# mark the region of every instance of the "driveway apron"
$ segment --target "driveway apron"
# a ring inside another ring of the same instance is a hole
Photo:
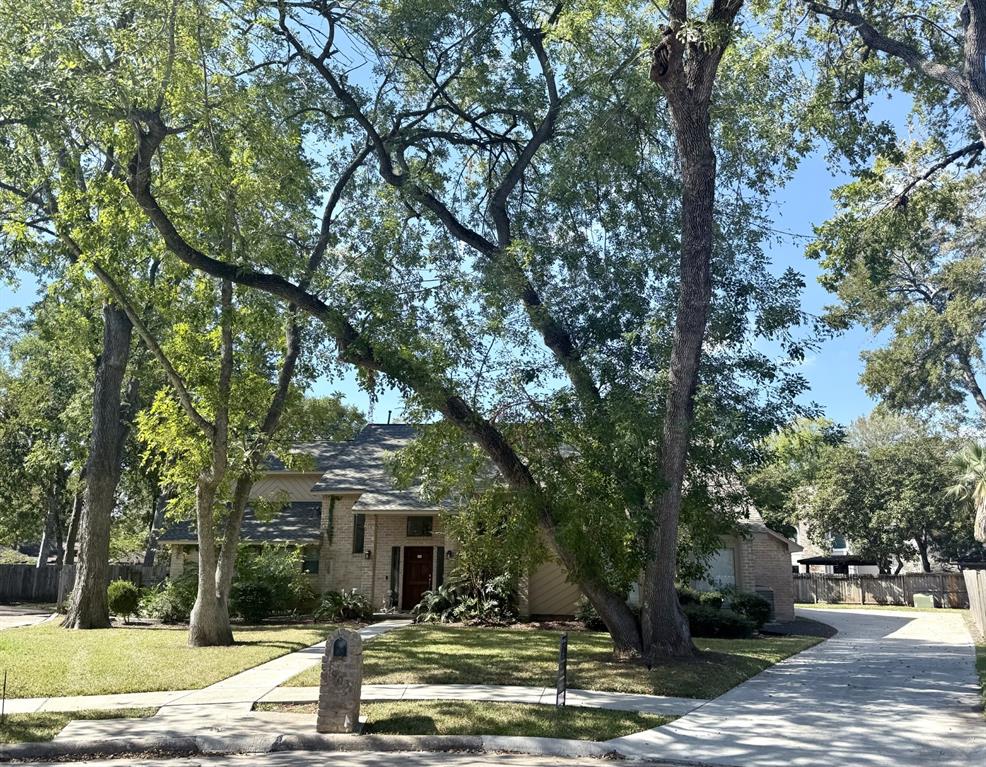
[[[972,640],[959,611],[921,612],[811,609],[798,612],[829,624],[840,631],[835,637],[778,664],[667,726],[609,741],[623,755],[747,767],[801,766],[830,767],[986,767],[986,721],[982,714]]]

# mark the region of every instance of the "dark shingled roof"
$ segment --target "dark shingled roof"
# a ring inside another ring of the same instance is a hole
[[[241,540],[249,542],[278,542],[289,541],[295,543],[311,542],[316,543],[320,541],[321,501],[312,502],[291,502],[270,520],[265,522],[257,519],[249,506],[246,510],[241,533]],[[196,542],[195,526],[193,521],[176,522],[164,532],[159,539],[162,543]]]
[[[415,426],[405,424],[370,424],[365,427],[354,440],[340,444],[338,450],[329,457],[322,477],[311,490],[317,494],[362,493],[354,506],[354,511],[435,511],[437,506],[421,497],[420,487],[398,488],[390,466],[389,460],[394,453],[408,446],[417,436]]]
[[[291,447],[289,453],[305,456],[311,459],[310,466],[304,466],[303,471],[308,472],[324,472],[338,452],[349,443],[345,442],[318,441],[307,443],[299,443]],[[290,470],[281,459],[273,455],[269,455],[264,462],[264,468],[270,471],[285,471]]]

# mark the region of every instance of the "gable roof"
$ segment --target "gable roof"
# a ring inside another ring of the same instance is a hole
[[[253,508],[248,506],[245,511],[241,534],[241,540],[245,542],[273,542],[318,543],[320,539],[321,501],[306,501],[289,503],[269,521],[262,521],[255,516]],[[171,524],[158,540],[162,543],[197,543],[195,524],[191,519]]]
[[[369,424],[351,441],[339,444],[332,454],[326,456],[323,475],[310,492],[317,494],[361,494],[352,508],[355,512],[376,511],[435,511],[440,507],[424,498],[419,485],[403,488],[399,486],[391,470],[390,461],[395,453],[411,444],[418,434],[416,428],[408,424]]]
[[[288,452],[292,454],[305,456],[312,459],[311,469],[307,468],[301,473],[321,473],[325,471],[338,451],[348,443],[324,440],[305,443],[300,443],[293,445]],[[293,471],[279,457],[269,454],[264,462],[264,468],[269,471]]]
[[[764,521],[759,511],[751,504],[748,509],[748,514],[746,518],[739,521],[739,524],[753,533],[765,534],[785,544],[791,553],[802,551],[804,548],[794,541],[768,527]]]

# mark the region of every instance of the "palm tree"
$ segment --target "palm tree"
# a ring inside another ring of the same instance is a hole
[[[959,499],[971,501],[975,509],[974,535],[977,541],[986,544],[986,446],[976,443],[969,443],[954,457],[953,462],[956,469],[956,484],[949,488],[949,493]]]

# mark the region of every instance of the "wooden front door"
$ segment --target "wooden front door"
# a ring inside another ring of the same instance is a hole
[[[403,584],[401,598],[401,609],[409,610],[418,604],[424,592],[432,588],[433,576],[433,547],[412,547],[404,547]]]

